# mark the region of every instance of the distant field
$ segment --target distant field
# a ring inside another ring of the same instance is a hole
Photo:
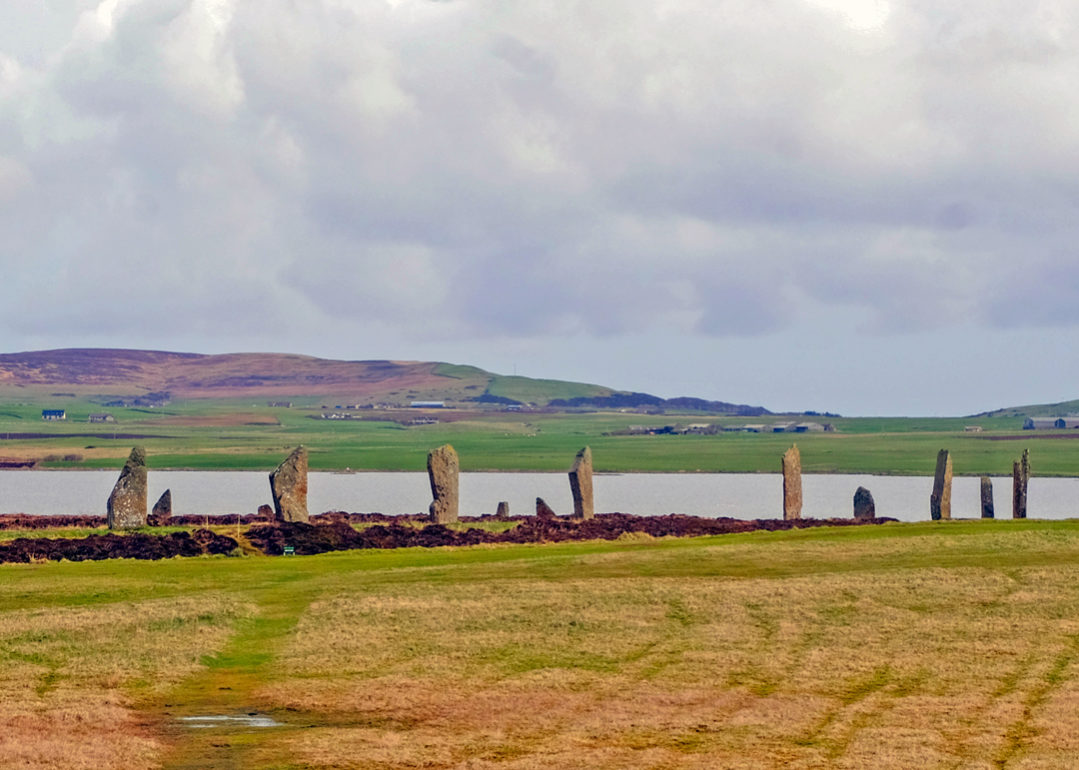
[[[1079,522],[971,521],[664,540],[639,538],[607,543],[339,553],[313,557],[244,557],[2,566],[0,602],[0,750],[5,766],[96,770],[426,768],[532,769],[537,768],[1060,768],[1073,766],[1079,748]],[[263,729],[231,723],[200,729],[184,726],[184,718],[253,715],[278,723]]]
[[[781,455],[792,442],[800,445],[804,471],[931,475],[939,448],[951,449],[956,473],[1007,475],[1023,448],[1030,448],[1036,475],[1079,476],[1079,432],[1022,432],[1022,417],[954,418],[832,418],[836,433],[790,434],[719,433],[715,435],[614,435],[630,427],[709,423],[728,426],[785,421],[786,417],[742,418],[686,414],[647,415],[628,413],[556,414],[500,411],[400,410],[391,414],[400,422],[376,419],[391,415],[375,410],[356,410],[352,420],[311,419],[324,411],[316,407],[275,408],[236,399],[181,401],[157,408],[104,408],[94,403],[71,398],[57,399],[70,415],[66,422],[48,423],[40,420],[41,404],[0,403],[0,459],[39,459],[43,467],[118,467],[134,443],[146,445],[153,468],[238,469],[271,469],[298,443],[310,447],[312,469],[424,470],[427,450],[448,442],[459,451],[463,470],[523,470],[554,471],[568,469],[577,450],[587,444],[593,448],[597,470],[612,472],[777,472]],[[116,423],[88,423],[88,414],[106,411],[114,416]],[[419,416],[441,421],[430,425],[403,425]],[[965,432],[969,425],[980,425],[982,433]]]

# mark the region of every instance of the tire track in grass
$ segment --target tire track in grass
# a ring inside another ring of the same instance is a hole
[[[255,700],[255,691],[273,677],[278,655],[302,616],[318,593],[315,587],[288,580],[259,590],[256,599],[258,610],[252,618],[241,621],[234,635],[220,651],[203,658],[204,668],[181,683],[160,703],[155,705],[153,718],[168,745],[162,760],[162,770],[220,770],[256,767],[249,759],[251,751],[284,732],[307,728],[309,724],[296,724],[296,716],[280,710],[261,710]]]
[[[1034,734],[1030,724],[1036,709],[1046,702],[1052,692],[1060,687],[1067,679],[1066,670],[1079,659],[1079,635],[1068,636],[1068,641],[1064,649],[1057,655],[1039,683],[1032,687],[1024,701],[1022,715],[1007,730],[1003,747],[993,760],[993,765],[998,768],[1005,768],[1013,758],[1021,752],[1025,744]]]

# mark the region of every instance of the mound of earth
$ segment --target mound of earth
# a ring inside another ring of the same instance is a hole
[[[0,563],[24,563],[47,560],[63,560],[78,561],[126,558],[152,560],[182,556],[198,556],[208,554],[228,554],[238,547],[237,541],[205,529],[197,529],[191,532],[178,532],[160,535],[138,533],[122,535],[111,533],[100,535],[95,534],[84,538],[19,538],[0,545]]]
[[[503,532],[491,532],[481,529],[453,530],[441,525],[433,524],[420,528],[403,525],[398,517],[335,512],[312,517],[312,523],[279,523],[253,527],[247,531],[247,539],[264,554],[282,555],[285,546],[291,546],[297,554],[314,554],[338,550],[477,545],[481,543],[530,543],[584,540],[614,540],[624,534],[641,533],[655,537],[716,535],[761,530],[771,531],[824,526],[855,526],[896,520],[888,518],[865,520],[844,519],[742,520],[727,518],[709,519],[686,515],[638,516],[620,513],[600,514],[592,519],[581,521],[565,518],[514,517],[519,526]],[[358,531],[349,522],[383,522]]]

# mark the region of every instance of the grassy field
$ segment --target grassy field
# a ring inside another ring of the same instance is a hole
[[[449,441],[459,452],[463,470],[566,470],[582,445],[591,445],[598,471],[776,472],[783,452],[794,441],[800,446],[804,470],[811,473],[848,472],[931,475],[939,448],[951,449],[956,474],[1007,475],[1024,447],[1031,450],[1035,475],[1079,476],[1079,434],[1022,432],[1022,417],[955,418],[836,418],[834,433],[799,434],[621,435],[629,427],[708,423],[735,426],[753,422],[769,424],[785,418],[730,418],[687,414],[647,415],[617,412],[574,414],[405,410],[397,413],[355,412],[367,417],[381,416],[398,420],[312,420],[323,411],[318,408],[271,408],[262,403],[216,400],[177,402],[161,408],[111,408],[116,423],[89,424],[86,416],[104,409],[90,402],[67,398],[68,421],[48,424],[40,419],[41,404],[0,403],[0,459],[37,459],[43,467],[119,468],[133,444],[145,445],[152,468],[238,469],[271,470],[297,443],[309,446],[312,469],[424,470],[428,450]],[[408,425],[407,421],[425,414],[440,420],[434,425]],[[968,424],[982,427],[980,434],[965,431]]]
[[[676,540],[631,539],[607,543],[336,553],[322,556],[14,565],[0,566],[0,652],[0,756],[5,766],[28,768],[279,768],[831,768],[1062,768],[1079,753],[1079,522],[974,521],[895,525]],[[189,728],[182,718],[250,714],[273,718],[278,726]]]

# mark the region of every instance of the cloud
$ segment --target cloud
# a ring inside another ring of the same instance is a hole
[[[178,322],[228,335],[257,329],[394,328],[402,338],[476,339],[561,334],[614,336],[660,329],[679,336],[750,337],[812,324],[816,307],[839,306],[861,317],[865,333],[917,332],[963,321],[997,327],[1076,324],[1079,268],[1073,268],[1079,113],[1071,92],[1079,67],[1073,40],[1079,13],[1065,3],[1046,2],[1020,14],[1001,0],[940,6],[908,0],[861,5],[832,0],[710,3],[688,0],[630,6],[593,0],[552,5],[404,0],[239,3],[234,0],[106,0],[53,6],[14,4],[20,30],[0,35],[0,261],[9,277],[0,293],[0,317],[25,334],[114,333],[138,316],[165,335]],[[102,303],[104,286],[121,286],[122,303]],[[45,53],[19,41],[40,31]]]

